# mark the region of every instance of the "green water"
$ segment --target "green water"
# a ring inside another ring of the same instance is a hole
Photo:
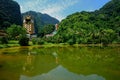
[[[72,47],[53,47],[49,48],[35,47],[18,47],[16,48],[12,48],[0,49],[0,80],[120,80],[120,47],[107,47],[103,48],[95,47],[76,47],[78,48]]]

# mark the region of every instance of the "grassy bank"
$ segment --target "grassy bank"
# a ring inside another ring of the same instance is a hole
[[[103,47],[103,45],[101,44],[76,44],[70,45],[66,43],[59,43],[57,44],[53,43],[55,44],[51,43],[46,43],[41,45],[35,44],[33,44],[30,40],[29,42],[29,46],[31,46],[36,47],[34,46],[39,47],[46,47],[44,48],[51,47],[67,47],[71,46],[76,47],[86,47],[87,46],[94,47],[98,46],[99,47]],[[4,48],[15,47],[19,47],[20,45],[19,46],[18,41],[12,41],[14,40],[10,41],[9,40],[8,44],[0,44],[0,48]],[[116,46],[120,46],[120,44],[109,44],[106,46],[111,46],[112,47]]]
[[[4,48],[13,47],[21,46],[18,44],[18,41],[9,41],[8,44],[0,44],[0,48]]]

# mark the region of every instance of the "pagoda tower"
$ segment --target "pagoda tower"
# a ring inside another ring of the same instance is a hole
[[[35,33],[34,25],[34,21],[32,16],[28,15],[24,17],[23,20],[23,26],[26,30],[28,35],[29,34],[31,35]]]

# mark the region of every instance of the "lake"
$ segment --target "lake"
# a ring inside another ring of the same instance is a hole
[[[18,47],[10,48],[0,49],[0,80],[120,80],[120,47],[103,47],[105,48],[97,47],[75,47],[69,46],[71,47],[52,47],[48,48],[38,47]]]

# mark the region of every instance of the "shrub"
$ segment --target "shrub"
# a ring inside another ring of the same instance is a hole
[[[33,38],[32,41],[33,44],[36,44],[37,42],[37,38]]]
[[[8,41],[7,37],[1,37],[0,40],[2,44],[7,44],[8,42]]]
[[[29,38],[28,38],[25,36],[20,36],[19,40],[19,44],[22,46],[28,46],[29,42]]]
[[[66,42],[70,45],[72,45],[76,43],[71,39]]]
[[[40,45],[44,44],[44,40],[43,39],[39,39],[38,42],[39,46]]]

